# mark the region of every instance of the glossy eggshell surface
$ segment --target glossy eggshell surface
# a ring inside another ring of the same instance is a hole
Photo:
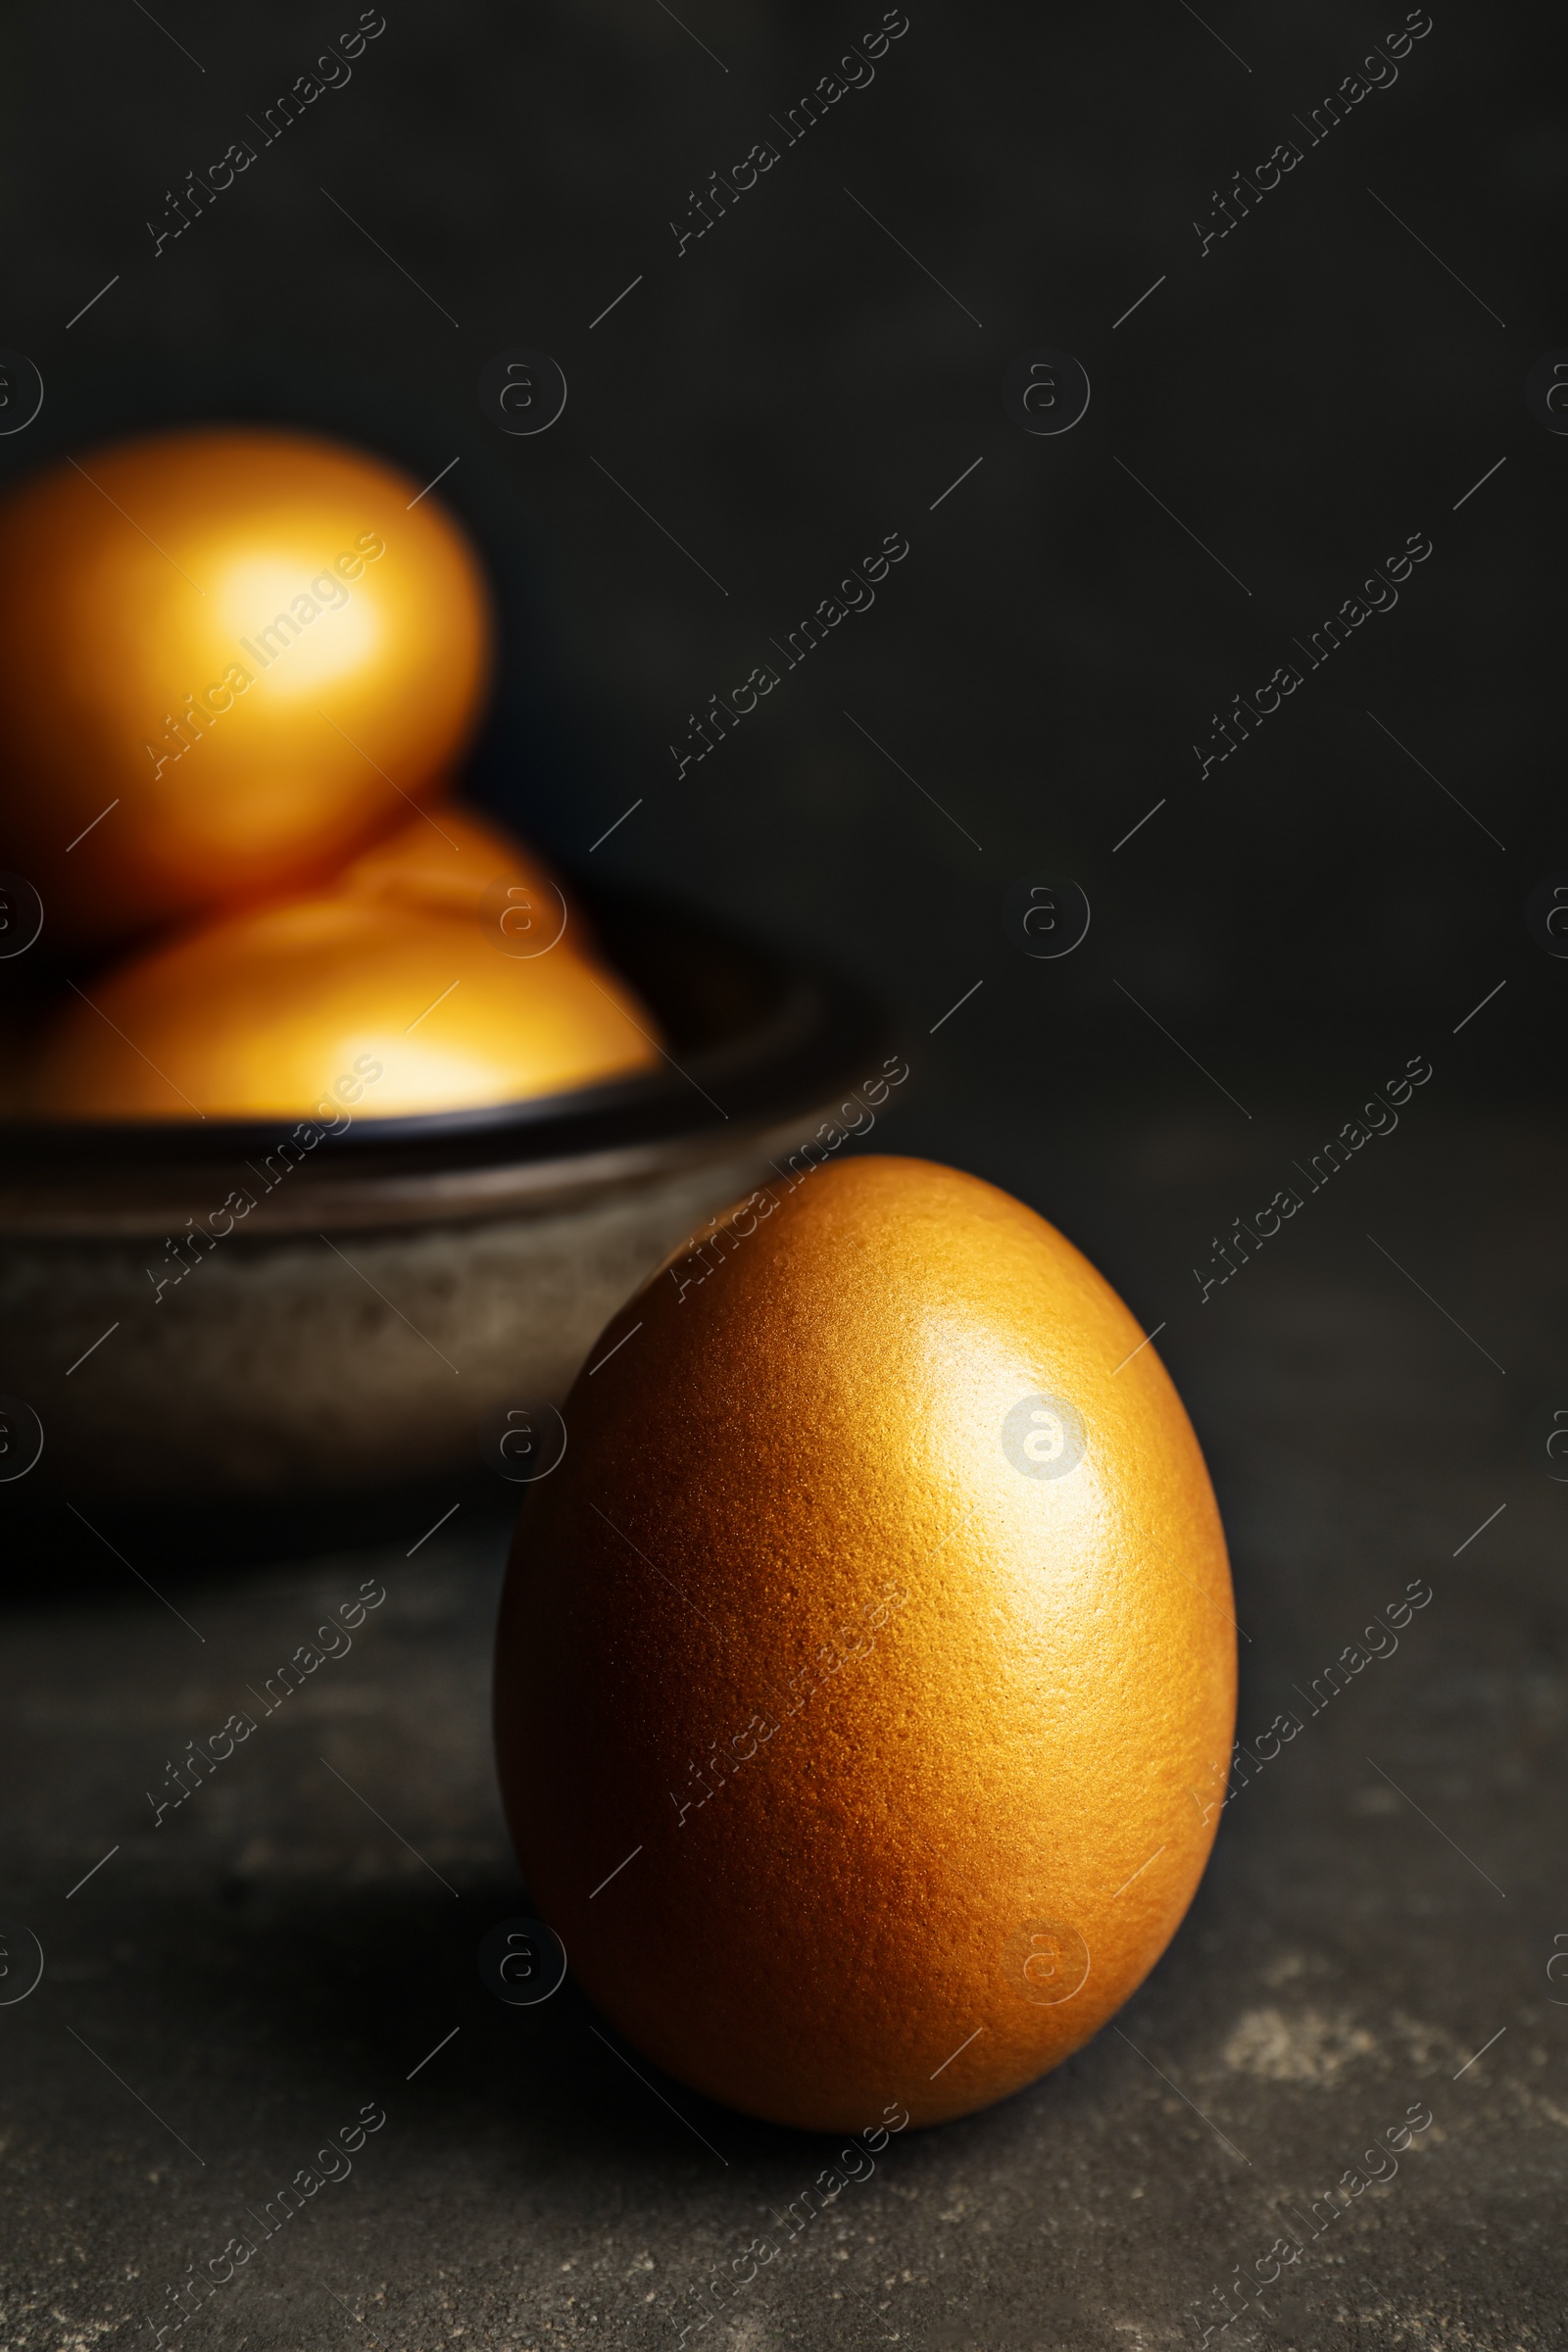
[[[476,720],[490,661],[488,595],[471,548],[439,502],[396,466],[329,440],[279,430],[214,428],[171,433],[84,451],[15,491],[0,506],[0,858],[42,892],[52,939],[114,940],[203,909],[250,901],[321,878],[364,841],[403,819],[408,801],[436,794]]]
[[[1127,1309],[1085,1258],[1042,1218],[983,1181],[927,1162],[866,1155],[830,1165],[731,1211],[699,1258],[682,1250],[609,1325],[565,1405],[566,1454],[527,1494],[514,1542],[498,1637],[495,1726],[507,1815],[536,1911],[561,1934],[578,1981],[616,2028],[673,2076],[733,2106],[788,2125],[855,2130],[901,2102],[918,2123],[958,2115],[1004,2095],[1058,2063],[1116,2012],[1160,1955],[1191,1901],[1214,1837],[1235,1721],[1235,1633],[1225,1542],[1203,1459],[1174,1386]]]
[[[583,956],[598,953],[592,930],[579,906],[568,900],[553,870],[536,850],[471,809],[447,803],[425,815],[416,815],[350,861],[331,885],[333,893],[475,918],[511,947],[540,947],[558,938]]]
[[[91,978],[43,1041],[24,1102],[34,1115],[65,1119],[172,1119],[331,1115],[334,1103],[350,1105],[356,1118],[468,1108],[580,1089],[661,1065],[655,1019],[626,983],[561,945],[534,956],[514,956],[469,916],[347,896],[291,902],[225,919]]]

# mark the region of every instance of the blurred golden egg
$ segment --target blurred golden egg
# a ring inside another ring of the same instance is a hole
[[[449,514],[395,466],[328,440],[280,430],[216,427],[126,441],[51,468],[0,504],[0,857],[42,891],[51,938],[97,942],[318,881],[414,801],[440,793],[478,714],[489,666],[491,627],[486,589],[473,552]]]
[[[708,2095],[781,2124],[847,2131],[957,2116],[1015,2090],[1085,2043],[1142,1983],[1184,1917],[1213,1842],[1231,1756],[1237,1673],[1231,1589],[1221,1523],[1198,1443],[1169,1377],[1111,1288],[1058,1231],[980,1180],[918,1160],[858,1156],[757,1192],[665,1265],[606,1328],[564,1407],[565,1454],[528,1493],[514,1544],[498,1634],[495,1709],[502,1794],[534,1910],[559,1933],[579,1983],[618,2030],[661,2066]]]
[[[511,950],[545,951],[558,938],[583,956],[596,954],[592,932],[578,906],[569,899],[544,858],[496,823],[449,802],[426,815],[417,815],[349,862],[331,886],[336,893],[475,917]]]
[[[581,1089],[660,1065],[657,1023],[626,983],[561,946],[531,957],[513,956],[467,916],[346,895],[291,902],[236,915],[132,957],[88,983],[43,1040],[26,1100],[33,1115],[70,1119],[300,1118],[349,1102],[357,1118],[469,1108]]]

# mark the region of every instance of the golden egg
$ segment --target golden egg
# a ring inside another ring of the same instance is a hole
[[[596,954],[592,931],[574,898],[569,899],[544,858],[499,825],[450,802],[412,819],[352,860],[331,883],[332,892],[475,917],[511,949],[531,947],[541,952],[559,938],[581,955]]]
[[[88,981],[43,1041],[26,1099],[33,1115],[70,1119],[171,1119],[325,1116],[344,1103],[360,1118],[467,1108],[575,1090],[660,1066],[657,1024],[626,982],[560,946],[531,957],[508,954],[470,917],[341,895],[295,901],[236,915],[140,955]]]
[[[1224,1533],[1199,1446],[1170,1378],[1109,1285],[1053,1226],[987,1183],[927,1162],[865,1155],[756,1193],[658,1273],[606,1329],[564,1407],[565,1454],[528,1493],[513,1548],[498,1637],[495,1706],[502,1793],[534,1909],[558,1932],[582,1987],[633,2045],[699,2091],[779,2124],[856,2131],[903,2108],[919,2124],[964,2113],[1019,2088],[1088,2040],[1144,1980],[1182,1920],[1210,1851],[1231,1752],[1237,1666]]]
[[[434,496],[391,464],[300,432],[225,427],[171,433],[93,450],[43,473],[0,504],[0,863],[25,874],[43,894],[51,938],[98,942],[317,881],[407,808],[439,792],[477,716],[490,662],[487,593],[472,549]]]

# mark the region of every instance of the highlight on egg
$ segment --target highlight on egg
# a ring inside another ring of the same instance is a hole
[[[560,941],[546,953],[516,956],[502,931],[465,911],[384,898],[372,892],[290,901],[224,919],[127,958],[74,995],[40,1042],[24,1103],[33,1117],[72,1120],[303,1117],[352,1098],[356,1119],[477,1108],[584,1089],[662,1067],[659,1023],[628,983]]]
[[[488,679],[493,634],[488,593],[476,556],[448,511],[397,466],[319,436],[275,428],[216,426],[132,438],[46,469],[0,502],[0,735],[7,752],[0,791],[0,859],[42,891],[53,940],[89,945],[319,883],[361,846],[444,791],[476,722]]]
[[[1110,1286],[1047,1221],[980,1179],[918,1160],[863,1155],[760,1189],[717,1220],[697,1277],[681,1251],[611,1321],[563,1410],[569,1443],[526,1496],[509,1566],[497,1642],[494,1730],[507,1817],[535,1910],[559,1935],[584,1990],[636,2048],[700,2092],[779,2124],[852,2131],[901,2108],[918,2124],[962,2114],[1018,2089],[1082,2046],[1140,1985],[1184,1918],[1215,1835],[1235,1723],[1235,1630],[1224,1534],[1199,1445],[1168,1374]]]

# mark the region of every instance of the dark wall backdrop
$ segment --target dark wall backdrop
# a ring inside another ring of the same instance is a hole
[[[1472,1076],[1542,1073],[1568,975],[1527,941],[1522,904],[1539,874],[1567,863],[1552,689],[1568,447],[1526,413],[1526,368],[1567,336],[1557,235],[1568,180],[1560,62],[1540,19],[1437,3],[1429,33],[1317,146],[1304,124],[1405,10],[1352,5],[963,12],[918,0],[874,74],[791,147],[775,127],[881,8],[585,0],[578,7],[388,6],[351,74],[268,146],[254,126],[358,10],[142,10],[127,2],[14,21],[4,150],[10,290],[0,339],[32,354],[48,384],[38,422],[0,445],[8,470],[137,423],[213,413],[310,419],[390,450],[447,496],[487,545],[507,608],[507,676],[475,784],[577,867],[687,897],[860,968],[917,1040],[978,977],[989,984],[929,1048],[977,1067],[1189,1076],[1117,982],[1244,1095],[1288,1058],[1430,1050],[1499,978],[1510,985],[1453,1047]],[[892,530],[911,546],[867,613],[847,619],[717,751],[678,780],[668,747]],[[1416,531],[1434,554],[1250,743],[1201,780],[1193,745]],[[1001,931],[1007,885],[1045,875],[1079,879],[1095,910],[1090,939],[1063,963],[1026,962]],[[1004,368],[1042,345],[1077,354],[1094,386],[1084,420],[1063,437],[1029,437],[1003,411]],[[518,345],[556,356],[570,397],[550,432],[510,439],[478,408],[480,368]],[[1294,136],[1303,160],[1234,232],[1200,250],[1220,191]],[[149,223],[238,138],[256,162],[155,259]],[[754,190],[677,254],[696,193],[769,136],[783,152]]]
[[[1567,972],[1524,929],[1531,885],[1568,866],[1556,704],[1568,447],[1526,410],[1526,371],[1568,341],[1563,49],[1544,14],[1439,0],[1394,79],[1314,146],[1302,123],[1407,14],[1402,0],[1157,0],[1134,9],[917,1],[877,68],[682,254],[671,230],[883,14],[800,0],[391,0],[350,75],[268,145],[256,122],[360,11],[156,0],[13,10],[0,96],[6,274],[0,345],[32,354],[48,385],[37,422],[0,442],[0,476],[124,429],[212,415],[302,420],[387,450],[466,518],[493,564],[506,637],[501,692],[468,782],[580,872],[688,901],[872,982],[914,1082],[870,1148],[931,1152],[1002,1182],[1053,1217],[1115,1283],[1170,1366],[1211,1463],[1236,1568],[1244,1738],[1299,1703],[1306,1735],[1230,1808],[1190,1922],[1121,2020],[1033,2091],[895,2150],[879,2182],[704,2345],[720,2352],[1040,2352],[1194,2344],[1543,2352],[1563,2339],[1565,1491],[1549,1434],[1568,1425],[1562,1040]],[[5,1590],[0,1917],[32,1925],[49,1964],[36,2000],[0,1999],[16,2244],[2,2301],[18,2352],[146,2343],[174,2281],[373,2089],[392,2112],[385,2139],[190,2343],[669,2352],[697,2291],[833,2152],[709,2107],[601,2033],[580,1996],[503,2010],[473,1966],[480,1932],[520,1909],[487,1748],[491,1630],[511,1502],[379,1497],[383,1520],[303,1504],[284,1537],[243,1509],[156,1535],[116,1503],[53,1504]],[[388,1590],[377,1631],[176,1826],[149,1827],[144,1783],[372,1568]],[[1218,2335],[1220,2289],[1418,2096],[1438,2117],[1428,2143],[1237,2333]],[[909,554],[703,763],[674,772],[689,713],[737,684],[890,532]],[[1200,778],[1212,713],[1262,683],[1412,533],[1433,553],[1252,739]],[[510,438],[479,408],[480,370],[519,346],[555,355],[570,394],[547,433]],[[1078,355],[1093,398],[1065,436],[1025,434],[1000,398],[1008,363],[1041,347]],[[1090,897],[1090,933],[1063,961],[1031,960],[1003,932],[1009,888],[1072,876]],[[1302,1163],[1414,1055],[1434,1077],[1322,1200]],[[1359,1625],[1418,1577],[1434,1605],[1331,1709],[1304,1696]],[[1306,1213],[1233,1285],[1201,1287],[1233,1225],[1298,1181]],[[260,151],[236,184],[153,256],[171,193],[247,137]],[[1295,135],[1303,160],[1205,256],[1218,191]]]

